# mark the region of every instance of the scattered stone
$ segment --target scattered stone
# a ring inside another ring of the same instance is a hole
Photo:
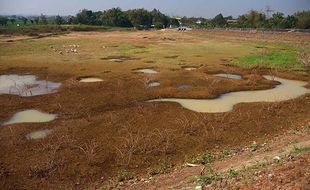
[[[288,155],[288,161],[290,161],[294,159],[294,156],[292,155]]]
[[[196,164],[186,163],[186,166],[191,167],[197,167],[200,166]]]
[[[267,145],[267,143],[263,143],[262,146],[263,147]]]
[[[202,190],[202,186],[197,186],[196,185],[195,190]]]
[[[274,159],[272,160],[276,161],[280,161],[282,159],[278,156],[276,156],[272,158]]]

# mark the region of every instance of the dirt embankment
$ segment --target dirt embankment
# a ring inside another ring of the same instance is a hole
[[[209,164],[203,165],[190,164],[186,163],[181,167],[167,173],[154,176],[144,176],[141,178],[116,185],[116,189],[191,189],[271,189],[283,189],[298,190],[310,189],[310,185],[309,181],[310,177],[309,169],[310,159],[309,157],[310,153],[310,132],[309,125],[303,126],[286,132],[262,144],[253,143],[249,146],[234,150],[225,149],[221,154],[224,154],[218,157]]]

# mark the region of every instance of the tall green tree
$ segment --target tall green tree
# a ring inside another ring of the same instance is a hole
[[[128,10],[127,13],[129,20],[133,26],[139,28],[141,26],[146,27],[150,27],[152,24],[152,16],[147,10],[143,9],[131,9],[133,10]]]
[[[266,22],[266,17],[265,13],[253,10],[252,10],[248,12],[248,13],[241,16],[240,15],[237,21],[239,27],[256,28],[261,28],[265,26]]]
[[[34,20],[35,24],[39,24],[39,19],[40,21],[39,17],[34,17]]]
[[[298,12],[294,14],[298,19],[297,26],[296,24],[297,28],[304,29],[310,29],[310,11],[304,11],[302,12]]]
[[[285,19],[285,21],[287,28],[295,28],[298,22],[298,18],[296,16],[292,15],[288,15]]]
[[[83,9],[83,10],[79,12],[76,16],[76,19],[77,23],[82,24],[93,25],[95,22],[95,16],[94,16],[92,11],[91,10]]]
[[[28,20],[26,17],[20,17],[20,20],[22,20],[23,24],[26,25]]]
[[[94,20],[92,24],[95,25],[102,25],[103,23],[101,18],[103,14],[103,12],[101,11],[96,11],[98,12],[93,12],[93,18]]]
[[[4,16],[0,16],[0,25],[5,26],[3,25],[7,25],[8,19],[8,18]]]
[[[14,25],[16,21],[17,20],[13,18],[8,20],[10,21],[13,25]]]
[[[71,25],[72,24],[73,24],[74,17],[69,15],[67,18],[67,24]]]
[[[269,20],[269,24],[271,28],[286,28],[287,26],[286,27],[285,17],[283,13],[279,12],[276,13],[275,12]]]
[[[247,23],[249,27],[254,28],[260,28],[264,26],[266,20],[266,16],[265,13],[253,10],[252,10],[248,13],[247,17],[248,23]]]
[[[39,17],[38,23],[41,24],[46,25],[47,23],[47,19],[45,15],[41,14]]]
[[[162,13],[158,10],[157,9],[153,9],[151,12],[152,20],[152,24],[157,28],[166,28],[168,26],[169,22],[169,17]]]
[[[64,24],[64,19],[59,15],[58,14],[55,18],[55,23],[58,25]]]
[[[169,21],[168,25],[169,23],[169,25],[179,27],[180,25],[179,20],[175,18],[170,18]]]
[[[124,12],[119,8],[114,8],[104,11],[102,15],[101,16],[102,24],[110,26],[128,27],[131,27],[132,25],[128,18],[127,14]]]
[[[218,27],[225,27],[227,24],[227,22],[224,18],[222,14],[219,14],[213,18],[212,21],[213,26]]]

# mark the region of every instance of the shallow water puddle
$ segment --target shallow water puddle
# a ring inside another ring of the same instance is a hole
[[[214,74],[213,76],[221,77],[226,78],[234,79],[238,80],[242,80],[242,76],[234,74],[231,74],[221,73],[219,74]]]
[[[43,130],[41,130],[32,132],[26,135],[26,138],[29,140],[41,139],[46,137],[53,132],[51,131],[53,130],[47,129]]]
[[[188,89],[192,87],[192,85],[184,84],[180,84],[182,85],[178,85],[177,88],[182,89]]]
[[[276,77],[274,80],[281,82],[281,84],[272,89],[264,90],[250,91],[246,91],[234,92],[221,95],[219,98],[213,99],[182,99],[176,98],[158,99],[147,101],[150,102],[175,102],[181,105],[185,108],[196,112],[211,113],[227,112],[232,110],[234,105],[239,103],[262,102],[270,102],[283,101],[293,99],[310,92],[310,89],[303,87],[308,83],[301,81],[289,80]],[[272,76],[263,76],[268,80],[272,80]]]
[[[138,60],[141,58],[135,58],[128,56],[107,56],[109,57],[99,58],[102,60],[108,60],[112,62],[122,62],[132,60]]]
[[[103,79],[91,77],[87,78],[82,78],[78,81],[81,82],[86,83],[101,82],[103,81]]]
[[[28,109],[30,110],[25,110],[17,113],[13,115],[9,121],[3,123],[2,125],[7,125],[21,123],[36,123],[49,122],[55,119],[56,119],[57,115],[55,114],[50,114],[41,112],[33,109]]]
[[[198,69],[198,67],[194,66],[182,66],[182,70],[183,69],[187,71],[193,71]]]
[[[151,82],[147,84],[147,87],[155,87],[160,86],[160,83],[155,81],[153,82]]]
[[[115,62],[123,62],[125,60],[123,59],[111,59],[108,61]]]
[[[138,69],[134,71],[137,72],[148,74],[157,74],[158,72],[158,71],[151,69]]]
[[[185,67],[184,70],[189,71],[193,71],[198,69],[194,67],[193,67]]]
[[[57,92],[57,90],[61,85],[61,83],[56,83],[44,80],[37,80],[36,76],[32,75],[1,75],[0,78],[0,94],[12,94],[26,97],[28,96],[32,96],[48,94]]]

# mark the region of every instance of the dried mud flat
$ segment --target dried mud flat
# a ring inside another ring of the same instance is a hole
[[[176,168],[186,160],[191,160],[205,152],[216,153],[227,148],[234,149],[245,146],[254,141],[261,144],[288,130],[308,124],[310,116],[310,94],[292,100],[270,103],[242,103],[235,106],[233,111],[225,113],[197,113],[186,109],[175,103],[146,103],[145,101],[162,97],[169,98],[215,98],[224,93],[245,90],[261,90],[275,87],[277,82],[262,79],[262,75],[270,74],[270,70],[265,68],[246,69],[228,65],[226,60],[230,60],[237,56],[243,56],[256,51],[256,42],[287,38],[291,42],[309,41],[309,35],[284,34],[286,36],[267,34],[256,38],[242,39],[235,43],[240,34],[225,32],[224,38],[221,31],[217,32],[193,31],[189,33],[144,31],[140,32],[72,33],[67,35],[33,40],[22,40],[8,43],[3,36],[0,45],[0,75],[15,74],[22,75],[29,74],[37,76],[39,80],[44,79],[63,83],[57,93],[31,97],[23,97],[11,95],[0,95],[0,122],[6,122],[14,113],[27,109],[36,109],[46,113],[53,113],[58,115],[57,119],[47,123],[24,123],[0,127],[0,184],[3,189],[99,189],[124,178],[144,176],[150,169],[165,164]],[[290,79],[309,81],[309,73],[300,74],[285,70],[276,72],[277,76]],[[44,129],[54,131],[44,139],[28,140],[26,134]],[[72,43],[80,45],[78,53],[70,54],[54,52],[51,46],[58,51]],[[212,75],[223,72],[241,74],[244,80],[221,79]],[[155,75],[137,74],[132,71],[138,68],[153,68],[161,72]],[[96,76],[104,81],[94,83],[80,83],[77,79],[82,76]],[[138,58],[119,63],[99,58],[119,56]],[[159,81],[161,86],[154,88],[147,88],[148,81]],[[198,71],[185,71],[182,66],[200,67]],[[177,89],[178,84],[188,84],[193,87],[189,89]],[[128,186],[112,186],[127,190]],[[170,38],[175,40],[161,40]]]

